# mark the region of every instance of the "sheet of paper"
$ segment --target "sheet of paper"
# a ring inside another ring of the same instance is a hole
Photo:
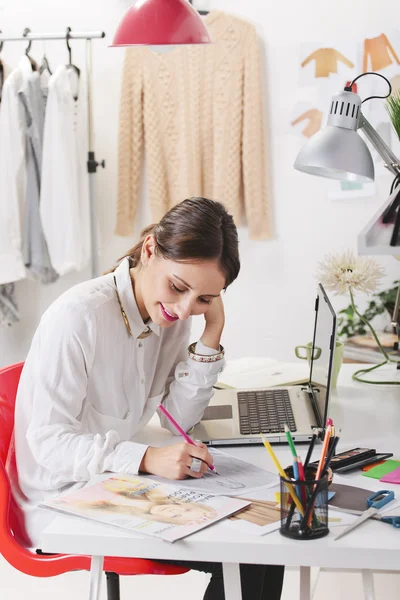
[[[242,498],[252,501],[250,508],[234,516],[223,521],[224,525],[235,529],[238,533],[242,533],[260,536],[279,529],[280,525],[280,504],[275,500],[280,491],[280,485],[275,485],[262,493],[262,499],[259,499],[260,494],[255,494],[258,498],[251,498],[250,494]]]
[[[252,491],[277,485],[279,479],[277,475],[214,448],[208,448],[213,457],[217,475],[210,472],[205,473],[202,478],[198,479],[187,478],[184,482],[184,487],[206,493],[218,495],[236,496],[247,494]],[[171,481],[164,478],[151,475],[152,480],[173,484],[182,485],[182,481]]]
[[[264,364],[260,362],[251,368],[246,366],[244,362],[240,365],[230,364],[221,372],[217,385],[221,383],[237,389],[259,388],[263,389],[268,387],[289,385],[308,381],[310,369],[306,361],[301,361],[289,363],[280,363],[266,359]],[[235,364],[238,361],[230,361]],[[251,385],[248,384],[251,380]]]

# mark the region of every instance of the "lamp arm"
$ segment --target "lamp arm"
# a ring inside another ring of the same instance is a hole
[[[391,171],[394,175],[398,175],[400,172],[400,165],[399,160],[382,138],[361,112],[360,113],[358,124],[358,129],[362,130],[366,137],[371,143],[383,160],[384,160],[386,168]]]

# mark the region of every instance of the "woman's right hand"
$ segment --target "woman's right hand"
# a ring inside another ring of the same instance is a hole
[[[200,478],[204,472],[208,471],[209,465],[213,465],[213,458],[209,453],[206,446],[198,441],[194,446],[185,442],[165,447],[158,448],[149,446],[144,455],[138,471],[161,476],[169,479],[178,480],[183,479],[189,476],[195,478]],[[190,468],[193,458],[197,458],[202,461],[201,465],[200,472],[192,471]]]

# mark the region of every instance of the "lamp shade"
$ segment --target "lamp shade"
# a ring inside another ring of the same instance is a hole
[[[372,182],[374,178],[374,166],[370,152],[365,142],[356,131],[333,126],[328,126],[313,135],[300,151],[295,161],[294,168],[303,172],[328,178],[353,182]]]
[[[327,126],[312,136],[299,152],[294,165],[297,170],[311,174],[333,179],[354,182],[372,182],[374,178],[374,167],[372,157],[366,144],[357,132],[361,115],[361,99],[357,94],[347,91],[343,91],[333,95],[329,112]]]
[[[135,0],[123,18],[115,34],[112,46],[160,46],[205,44],[212,43],[206,27],[199,14],[187,0]]]

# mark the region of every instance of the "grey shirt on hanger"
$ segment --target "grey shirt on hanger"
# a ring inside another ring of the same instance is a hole
[[[46,100],[46,92],[41,88],[39,72],[33,72],[25,81],[23,87],[19,93],[22,108],[23,124],[25,128],[26,144],[26,188],[23,224],[23,253],[24,263],[34,278],[42,283],[53,283],[59,276],[52,266],[45,237],[43,232],[40,215],[40,182],[42,158],[43,137]]]

